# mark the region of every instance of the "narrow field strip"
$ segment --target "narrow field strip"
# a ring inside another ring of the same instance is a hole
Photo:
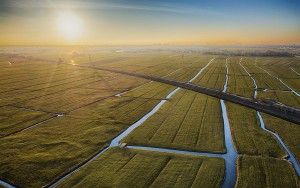
[[[223,159],[217,158],[211,158],[196,156],[148,151],[138,149],[116,148],[111,148],[88,165],[62,183],[57,187],[69,187],[84,186],[93,187],[99,185],[106,187],[164,187],[162,186],[189,188],[190,187],[218,187],[221,185],[224,169],[224,163]]]
[[[291,188],[295,188],[299,187],[299,177],[297,177],[291,165],[288,161],[280,159],[267,157],[255,156],[241,155],[238,159],[237,165],[238,173],[238,178],[236,188],[253,187],[270,187],[287,188],[287,187]]]
[[[177,154],[181,154],[195,156],[209,157],[220,158],[224,158],[225,160],[226,154],[227,153],[220,153],[202,152],[196,152],[187,150],[183,150],[167,148],[162,148],[147,146],[140,146],[132,145],[128,145],[124,148],[140,150],[151,151],[159,152],[164,153]]]
[[[284,142],[277,133],[274,132],[266,128],[262,117],[259,111],[256,111],[258,119],[260,123],[260,127],[265,131],[272,135],[277,140],[278,144],[280,144],[281,147],[288,155],[287,161],[288,160],[292,163],[293,167],[295,170],[298,176],[300,176],[300,167],[299,163],[295,157],[295,156],[289,149]],[[257,94],[257,85],[255,80],[252,76],[243,65],[240,64],[251,78],[255,87],[254,98],[256,98]]]
[[[289,86],[278,77],[271,74],[266,70],[256,64],[255,65],[255,66],[262,70],[272,77],[278,80],[284,85],[292,91],[290,92],[292,92],[299,97],[300,97],[300,94],[294,90],[294,89]]]

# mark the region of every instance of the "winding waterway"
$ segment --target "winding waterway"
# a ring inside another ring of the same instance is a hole
[[[262,117],[260,112],[258,111],[256,111],[258,119],[260,123],[260,127],[265,131],[274,136],[274,137],[280,145],[280,146],[288,155],[287,160],[290,161],[298,176],[300,176],[300,167],[299,163],[294,155],[283,141],[280,136],[276,133],[266,128]],[[255,99],[257,95],[257,91],[258,85],[257,87],[256,81],[253,77],[241,63],[242,58],[239,63],[241,67],[242,67],[252,80],[255,88],[254,97]]]
[[[235,148],[232,137],[228,117],[226,106],[224,100],[220,100],[221,105],[223,122],[224,126],[225,145],[227,151],[224,157],[225,161],[225,175],[224,182],[222,187],[226,188],[229,187],[234,187],[236,180],[236,162],[238,155]],[[228,59],[226,59],[226,76],[225,83],[223,88],[223,92],[227,92],[228,80],[228,68],[227,63]]]
[[[149,112],[145,115],[139,120],[130,126],[123,132],[112,140],[109,146],[92,157],[66,174],[62,176],[57,178],[56,181],[52,182],[48,187],[52,188],[56,187],[65,180],[73,174],[75,173],[88,164],[96,159],[102,154],[110,148],[115,147],[117,147],[121,145],[120,143],[123,138],[124,138],[135,129],[141,125],[149,118],[157,112],[165,102],[178,92],[181,89],[178,87],[168,94],[166,98],[162,100]],[[200,70],[189,82],[190,82],[196,79],[203,71],[205,69],[213,62],[215,58],[214,58],[209,61],[207,65],[201,69]],[[164,151],[160,149],[162,148],[156,148],[156,151]],[[144,151],[148,148],[144,147]],[[217,154],[215,155],[217,155],[222,157],[221,155]],[[152,151],[151,149],[148,150]],[[178,151],[180,150],[175,150]]]

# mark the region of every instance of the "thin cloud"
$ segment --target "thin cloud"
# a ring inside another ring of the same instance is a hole
[[[224,15],[220,12],[202,8],[186,7],[180,8],[164,5],[165,6],[157,4],[156,6],[150,5],[136,5],[121,3],[110,2],[106,2],[102,1],[103,2],[87,1],[84,2],[80,1],[65,1],[65,2],[53,0],[38,0],[40,1],[32,0],[22,0],[24,1],[11,0],[3,5],[12,8],[17,8],[28,9],[39,8],[37,9],[44,8],[67,9],[91,9],[95,10],[96,9],[103,10],[107,9],[124,10],[155,12],[169,13],[180,14],[195,14],[218,15]]]

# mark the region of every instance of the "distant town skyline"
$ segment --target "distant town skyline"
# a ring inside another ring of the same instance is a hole
[[[187,0],[183,1],[169,0],[94,0],[81,1],[77,0],[21,0],[2,0],[0,6],[0,45],[150,45],[157,44],[180,45],[250,45],[263,44],[267,45],[278,44],[300,44],[300,1],[294,0],[268,0],[262,1],[256,0],[248,1],[226,0],[222,1],[212,0]]]

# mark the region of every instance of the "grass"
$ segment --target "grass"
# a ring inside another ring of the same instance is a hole
[[[224,163],[223,159],[217,158],[193,157],[186,155],[165,154],[161,153],[141,151],[129,149],[125,149],[113,148],[108,151],[76,173],[65,181],[58,187],[94,187],[100,185],[104,187],[185,187],[220,187],[224,173]]]
[[[257,98],[262,99],[268,99],[278,101],[281,103],[288,105],[293,107],[300,108],[300,98],[295,95],[296,94],[289,92],[273,91],[270,91],[266,92],[258,92],[258,94]]]
[[[255,111],[237,105],[227,104],[233,136],[238,152],[242,154],[271,156],[281,158],[283,153],[278,144],[271,135],[261,129]],[[258,93],[258,98],[275,100],[298,108],[298,98],[293,94],[289,92],[283,92],[279,90],[282,84],[277,80],[273,78],[272,82],[267,80],[271,77],[254,65],[253,58],[246,59],[242,63],[254,78],[257,84],[264,82],[266,88],[275,88],[275,90],[266,92],[260,91]],[[299,147],[297,147],[299,141],[297,134],[300,130],[297,126],[293,124],[268,115],[263,115],[263,119],[266,127],[278,133],[291,148],[298,158],[299,160]],[[257,75],[260,75],[262,79],[259,81]],[[246,86],[250,89],[253,85],[253,82],[251,86]],[[235,82],[239,82],[236,78]],[[281,67],[285,68],[282,64]],[[231,65],[236,65],[237,63]]]
[[[108,145],[113,138],[148,112],[175,87],[163,84],[112,73],[69,65],[26,59],[0,54],[0,179],[7,181],[22,187],[42,187],[72,167],[77,165]],[[70,178],[63,186],[90,186],[99,185],[131,187],[151,186],[156,187],[220,187],[224,174],[224,160],[215,158],[205,158],[123,149],[111,149]],[[130,144],[145,145],[196,151],[225,152],[223,126],[219,100],[189,91],[181,90],[164,104],[160,110],[132,133],[123,141]],[[37,49],[23,54],[56,61],[60,58],[67,63],[71,63],[116,69],[162,77],[187,82],[203,68],[212,57],[195,53],[153,52],[128,52],[102,51],[98,53],[84,52],[74,53],[68,48],[63,48],[52,51],[41,51]],[[290,173],[284,160],[274,159],[272,157],[282,158],[285,154],[274,139],[260,128],[254,111],[235,105],[227,104],[234,141],[239,153],[262,156],[256,161],[269,161],[271,167],[264,171],[255,166],[253,174],[278,176],[278,185],[286,186],[277,172]],[[259,91],[259,97],[273,99],[298,107],[298,98],[282,91],[286,89],[281,83],[254,66],[255,58],[244,58],[243,64],[255,77],[260,87],[276,90],[263,93]],[[290,66],[299,72],[299,60],[294,58],[258,58],[257,64],[280,78],[296,90],[299,86],[299,76],[290,70]],[[253,95],[253,82],[238,63],[239,57],[231,57],[228,62],[229,72],[229,92],[249,97]],[[299,157],[299,127],[263,114],[267,127],[280,135],[291,150]],[[225,58],[219,56],[194,83],[211,88],[223,89],[225,76]],[[54,118],[30,129],[8,136],[7,135],[21,130],[47,118],[58,112],[64,112],[66,116]],[[243,174],[243,179],[239,179],[238,185],[245,185],[251,177],[245,178],[248,172],[239,166],[239,173]],[[247,158],[246,163],[254,163],[243,154],[240,160]],[[113,95],[124,92],[120,98]],[[292,176],[283,178],[290,181]],[[12,66],[7,61],[13,61]]]
[[[103,148],[123,130],[140,118],[158,103],[159,99],[165,97],[174,87],[156,83],[148,83],[144,80],[105,72],[79,68],[75,66],[52,64],[37,62],[25,62],[9,66],[4,65],[6,70],[2,70],[0,91],[1,119],[1,137],[0,147],[2,151],[0,155],[0,178],[18,186],[37,187],[43,186],[70,168],[82,162],[95,153]],[[48,116],[52,112],[68,112],[65,116],[52,119],[33,128],[10,136],[6,135],[29,126]],[[142,84],[142,86],[127,93],[121,97],[112,96],[118,93],[134,88]]]
[[[203,67],[207,64],[212,57],[211,56],[207,56],[195,54],[186,54],[166,53],[162,52],[160,53],[144,53],[132,55],[132,53],[130,58],[125,60],[107,64],[97,64],[96,66],[115,69],[123,70],[131,72],[135,72],[155,76],[163,76],[168,75],[167,78],[176,80],[181,81],[188,81],[194,75]]]
[[[131,145],[139,145],[171,148],[198,151],[225,152],[223,126],[219,101],[210,97],[189,91],[181,90],[176,94],[155,114],[151,117],[143,124],[126,137],[123,141]]]
[[[15,107],[9,106],[5,106],[7,107],[0,107],[0,138],[18,131],[47,119],[48,119],[53,116],[49,114],[44,112],[17,108]]]
[[[256,111],[245,107],[230,103],[226,103],[232,135],[235,146],[239,154],[257,155],[274,157],[281,158],[285,156],[285,153],[280,147],[276,140],[269,134],[261,129],[256,115]]]
[[[253,83],[251,79],[244,70],[239,64],[239,58],[230,58],[228,61],[228,85],[227,92],[243,96],[249,97],[253,97],[253,90],[254,88]]]
[[[286,121],[266,114],[263,114],[263,118],[265,122],[266,128],[276,133],[278,133],[284,142],[293,153],[296,157],[299,162],[300,160],[300,144],[299,146],[300,139],[300,132],[299,125],[292,123]]]
[[[214,63],[210,64],[194,82],[194,83],[205,87],[222,90],[225,82],[226,68],[225,62],[226,62],[225,58],[217,58],[212,62]]]
[[[76,110],[64,117],[54,119],[30,130],[21,132],[15,135],[2,138],[0,147],[3,152],[0,155],[1,160],[0,164],[0,177],[17,185],[37,187],[43,186],[68,169],[84,160],[107,145],[118,134],[152,108],[158,101],[150,98],[140,100],[139,98],[129,97],[113,97],[105,100],[99,103],[95,103]],[[160,84],[153,83],[147,86],[153,92],[152,97],[159,97],[164,93],[169,91]],[[151,97],[149,92],[146,89],[144,95]],[[160,87],[160,89],[152,89],[156,87]],[[12,160],[10,156],[15,156]]]
[[[236,186],[237,188],[242,187],[255,187],[259,188],[270,187],[277,187],[279,188],[284,187],[288,187],[293,188],[299,187],[299,180],[291,166],[286,160],[282,160],[268,157],[259,157],[243,155],[238,158],[237,166],[238,170],[238,177]]]

